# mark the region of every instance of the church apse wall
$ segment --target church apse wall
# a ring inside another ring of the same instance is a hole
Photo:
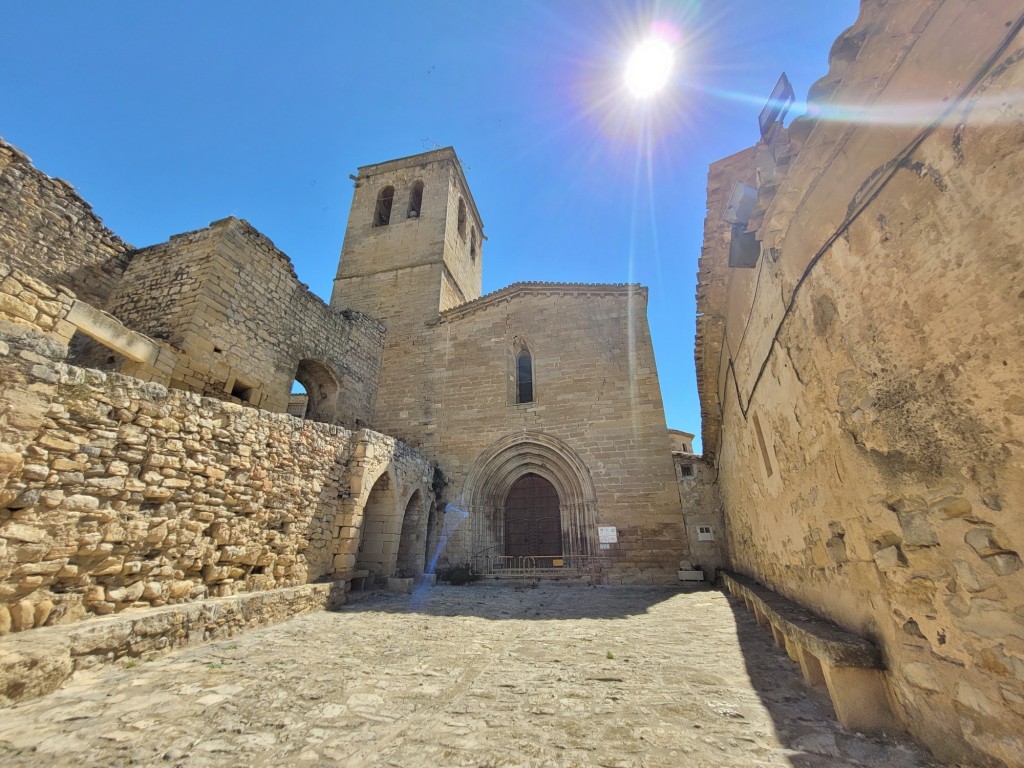
[[[893,6],[865,3],[858,24],[836,42],[830,74],[812,90],[820,104],[867,104],[861,123],[797,120],[775,146],[781,161],[765,165],[765,145],[712,166],[699,295],[698,351],[706,453],[718,462],[732,566],[882,646],[893,709],[942,759],[1021,764],[1024,727],[1024,529],[1019,512],[1024,499],[1024,410],[1021,406],[1024,249],[1017,181],[1024,166],[1024,112],[1017,95],[1024,86],[1024,49],[1018,39],[1006,39],[1020,10],[1018,3],[996,3],[984,13],[955,4],[916,3]],[[761,255],[753,268],[728,267],[729,224],[722,219],[733,182],[764,180],[748,227],[761,242]],[[877,104],[915,104],[917,121],[893,126]],[[949,118],[928,128],[947,105]]]

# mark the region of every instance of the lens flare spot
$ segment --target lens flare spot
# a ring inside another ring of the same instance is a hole
[[[672,46],[665,40],[658,37],[652,37],[642,42],[634,49],[627,62],[625,74],[625,82],[629,91],[638,98],[647,98],[657,93],[666,85],[673,69],[675,54]]]

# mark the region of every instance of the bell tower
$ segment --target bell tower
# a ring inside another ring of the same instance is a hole
[[[331,302],[332,310],[358,310],[383,322],[387,329],[372,426],[416,446],[426,447],[434,442],[441,412],[436,392],[443,372],[437,368],[437,319],[440,312],[480,297],[482,285],[482,223],[455,151],[451,147],[359,168]]]
[[[438,312],[480,297],[482,281],[482,223],[455,151],[451,147],[359,168],[331,303],[332,308],[360,310],[390,325],[434,319]]]

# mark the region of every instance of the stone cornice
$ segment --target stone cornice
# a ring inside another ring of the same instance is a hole
[[[442,321],[457,319],[483,309],[524,296],[542,296],[549,295],[583,297],[617,297],[640,296],[646,305],[647,297],[647,287],[636,283],[599,284],[543,282],[517,282],[471,301],[440,313]]]

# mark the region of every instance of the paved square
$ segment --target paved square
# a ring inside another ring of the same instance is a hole
[[[552,766],[663,767],[674,766],[937,766],[907,738],[868,737],[847,732],[834,721],[827,695],[804,687],[797,666],[771,644],[770,634],[718,591],[550,584],[532,589],[501,586],[438,587],[423,596],[368,595],[335,612],[321,612],[144,662],[126,662],[78,674],[68,686],[46,697],[0,712],[0,763],[6,766],[73,765],[290,766]]]

